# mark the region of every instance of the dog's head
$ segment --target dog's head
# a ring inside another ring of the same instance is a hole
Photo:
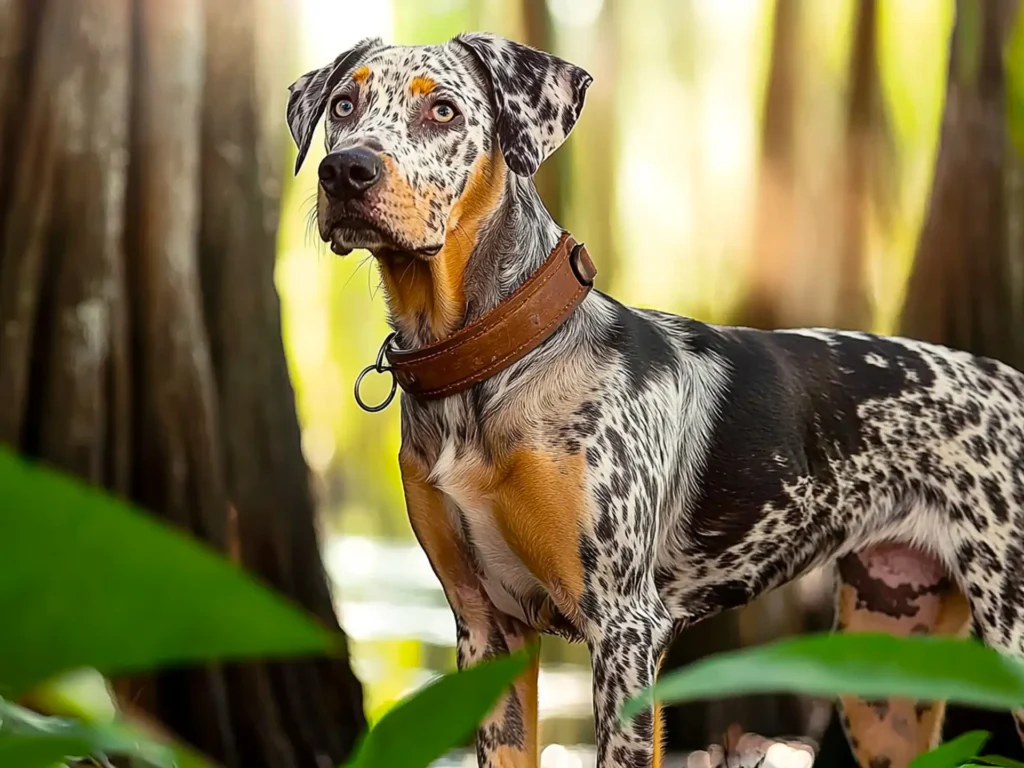
[[[431,260],[454,240],[474,239],[473,226],[497,206],[507,171],[527,177],[565,140],[580,114],[591,78],[585,71],[554,56],[487,34],[464,34],[440,46],[404,47],[383,45],[379,39],[365,39],[326,66],[303,75],[290,88],[287,120],[298,149],[296,173],[304,160],[317,122],[324,116],[327,154],[320,165],[317,216],[320,235],[338,254],[365,247],[378,256],[396,252]]]

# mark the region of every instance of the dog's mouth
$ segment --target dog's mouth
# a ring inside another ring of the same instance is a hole
[[[333,253],[344,257],[356,248],[368,250],[375,255],[382,256],[398,253],[427,258],[434,256],[441,250],[443,244],[420,246],[410,243],[408,239],[396,232],[378,217],[368,212],[357,209],[350,204],[342,211],[333,212],[326,228],[321,234],[324,241],[328,243]]]

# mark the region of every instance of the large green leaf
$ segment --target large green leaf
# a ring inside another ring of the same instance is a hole
[[[664,677],[653,689],[655,699],[671,702],[765,692],[796,692],[825,696],[849,694],[873,697],[896,695],[929,700],[945,700],[992,709],[1010,709],[1024,705],[1024,665],[972,641],[926,635],[904,638],[872,633],[836,633],[804,636],[709,657]],[[650,689],[626,705],[622,716],[630,717],[650,705]]]
[[[4,768],[50,768],[70,756],[83,756],[88,754],[88,745],[75,738],[13,734],[0,734],[0,765]]]
[[[337,641],[330,632],[209,549],[117,500],[58,473],[24,462],[7,451],[0,450],[0,614],[4,619],[0,637],[0,695],[14,698],[60,672],[91,666],[105,673],[119,673],[207,659],[232,659],[332,652]]]
[[[935,749],[918,756],[911,764],[909,768],[959,768],[976,756],[991,734],[985,731],[970,731],[948,742],[942,744]]]
[[[407,698],[385,715],[364,738],[349,768],[376,768],[383,765],[392,768],[425,768],[469,737],[503,693],[525,668],[529,660],[529,653],[521,652],[514,655],[482,663],[464,671],[443,676]]]

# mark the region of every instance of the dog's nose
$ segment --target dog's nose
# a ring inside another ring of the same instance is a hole
[[[348,200],[360,196],[376,184],[382,176],[383,166],[379,155],[371,150],[364,148],[353,148],[328,153],[319,166],[318,173],[320,182],[328,196],[341,200]]]

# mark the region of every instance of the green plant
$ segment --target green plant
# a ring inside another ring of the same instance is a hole
[[[899,695],[923,699],[942,699],[994,709],[1010,709],[1024,704],[1024,665],[975,641],[935,636],[898,637],[870,633],[801,636],[706,658],[667,676],[627,705],[622,715],[629,718],[649,704],[652,695],[665,702],[678,702],[717,696],[786,691],[820,695],[854,694],[869,697]]]
[[[463,672],[445,676],[426,686],[391,710],[373,727],[346,768],[373,768],[377,766],[393,766],[405,768],[425,768],[471,734],[512,681],[522,672],[529,660],[529,654],[522,652],[475,666]]]
[[[921,755],[911,764],[910,768],[955,768],[967,764],[978,755],[979,751],[990,735],[983,731],[972,731],[941,745],[929,752]]]
[[[74,756],[128,755],[140,766],[189,768],[209,763],[177,745],[164,744],[115,712],[99,673],[117,674],[188,662],[333,653],[342,646],[338,637],[215,552],[116,499],[51,470],[30,464],[0,449],[0,486],[3,490],[0,539],[0,614],[5,620],[0,639],[0,698],[0,738],[0,764],[6,768],[48,768]],[[392,765],[424,768],[471,732],[528,661],[525,652],[439,679],[392,710],[365,736],[350,766]],[[64,716],[43,716],[8,701],[28,693]]]
[[[52,768],[75,756],[127,755],[146,768],[199,768],[208,762],[143,730],[114,710],[101,677],[186,662],[333,653],[342,640],[216,553],[121,502],[51,470],[29,464],[0,449],[0,487],[4,490],[0,523],[0,613],[5,619],[0,639],[0,711],[0,764],[7,768]],[[623,715],[630,718],[656,698],[671,701],[780,690],[820,694],[905,695],[999,708],[1024,705],[1024,666],[968,640],[854,634],[803,637],[711,657],[670,675],[628,705]],[[530,660],[524,652],[436,680],[396,706],[366,734],[346,768],[423,768],[465,739]],[[968,765],[1024,768],[1001,757],[975,757],[988,734],[974,732],[921,757],[914,768]],[[29,693],[59,716],[41,716],[8,700]]]
[[[941,699],[995,709],[1010,709],[1024,705],[1024,665],[973,640],[923,636],[900,638],[879,633],[815,635],[796,637],[761,646],[711,656],[667,676],[626,704],[622,717],[629,718],[649,707],[653,700],[674,703],[718,696],[785,691],[834,696],[852,694],[870,697],[897,695],[929,700]],[[920,757],[913,768],[957,768],[976,756],[988,734],[973,731]],[[987,757],[976,760],[1000,760],[1004,758]]]

